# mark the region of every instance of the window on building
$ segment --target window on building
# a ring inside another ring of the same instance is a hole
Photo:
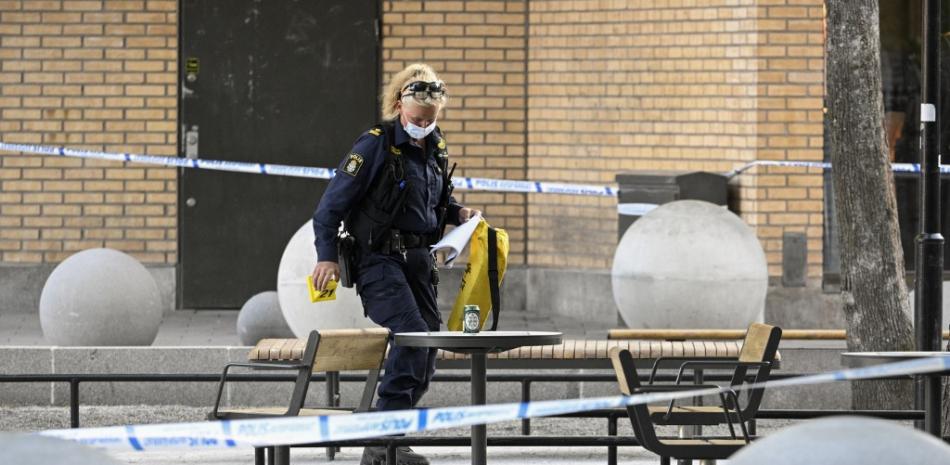
[[[918,121],[921,101],[921,12],[922,2],[918,0],[880,0],[881,61],[886,133],[890,160],[899,163],[919,163],[921,154],[919,144],[920,130]],[[915,263],[915,238],[919,230],[920,211],[918,173],[895,173],[895,180],[901,238],[907,270],[912,273]],[[942,38],[941,75],[943,83],[942,122],[942,154],[950,153],[947,149],[950,138],[948,119],[948,104],[950,77],[950,34],[944,34]],[[950,176],[944,175],[941,187],[943,207],[942,230],[945,237],[950,237],[950,207],[950,182]],[[945,16],[950,14],[950,0],[944,0],[942,7]],[[950,21],[945,17],[942,23],[945,31],[950,31]],[[950,247],[945,258],[945,266],[950,265]]]

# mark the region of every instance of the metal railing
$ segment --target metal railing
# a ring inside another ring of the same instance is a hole
[[[112,373],[84,374],[0,374],[0,383],[32,383],[45,382],[69,384],[70,428],[80,427],[79,414],[80,398],[79,387],[81,383],[116,382],[220,382],[222,376],[217,373],[183,373],[167,374],[145,373]],[[538,382],[617,382],[614,374],[565,373],[561,374],[488,374],[487,382],[511,382],[521,384],[521,402],[531,401],[531,385]],[[895,420],[922,420],[923,410],[859,410],[797,409],[760,409],[756,417],[762,419],[806,419],[848,412],[867,414]],[[296,380],[294,375],[240,373],[227,375],[227,382],[292,382]],[[347,382],[366,383],[365,375],[351,374],[311,375],[311,382]],[[431,382],[470,382],[470,374],[436,374]],[[705,373],[702,378],[706,381],[731,381],[731,375]],[[770,379],[781,379],[807,375],[807,373],[772,373]],[[675,375],[657,374],[655,381],[675,381]],[[683,375],[683,381],[693,382],[692,375]],[[530,435],[529,426],[523,426],[523,435]],[[328,394],[338,397],[339,393],[332,389]]]
[[[129,383],[140,382],[221,382],[221,374],[213,373],[142,374],[122,373],[104,374],[0,374],[0,383],[69,383],[70,426],[77,429],[80,425],[79,410],[81,402],[79,386],[84,383],[115,382]],[[522,437],[489,438],[488,444],[494,446],[606,446],[608,450],[608,465],[617,465],[617,446],[639,446],[634,437],[617,437],[618,419],[627,418],[626,409],[604,409],[556,416],[563,418],[603,418],[607,420],[607,436],[531,436],[530,419],[522,419]],[[836,415],[862,415],[894,420],[923,420],[923,410],[838,410],[816,409],[758,409],[756,419],[808,419]],[[521,402],[530,402],[532,384],[540,382],[617,382],[614,374],[565,373],[561,374],[488,374],[487,381],[520,383],[521,389]],[[401,438],[381,438],[325,444],[319,447],[361,446],[374,445],[386,446],[388,450],[401,445],[433,446],[438,445],[469,445],[471,439],[464,437],[405,437]],[[325,382],[327,386],[327,402],[333,406],[339,406],[339,382],[366,382],[366,375],[330,373],[311,376],[311,382]],[[240,373],[227,375],[227,382],[293,382],[297,378],[292,375]],[[470,382],[470,374],[438,374],[433,377],[432,382]],[[701,376],[704,381],[731,381],[731,375],[706,373]],[[790,373],[772,373],[771,380],[806,375]],[[674,381],[677,377],[672,374],[658,374],[654,381]],[[750,422],[750,433],[755,435],[755,420]],[[685,375],[681,381],[693,382],[693,376]]]

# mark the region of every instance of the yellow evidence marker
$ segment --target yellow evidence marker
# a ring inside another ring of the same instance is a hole
[[[307,282],[309,293],[311,303],[333,300],[336,299],[337,280],[330,280],[324,290],[319,290],[315,289],[312,275],[307,275]]]

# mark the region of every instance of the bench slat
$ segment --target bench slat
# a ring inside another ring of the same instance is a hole
[[[272,360],[282,360],[280,357],[280,353],[281,349],[284,345],[288,343],[288,340],[281,340],[270,347],[268,357]]]
[[[706,349],[706,345],[701,341],[691,341],[691,345],[693,349],[694,353],[692,356],[699,357],[705,357],[710,356]]]
[[[293,354],[293,349],[295,345],[295,341],[288,341],[280,347],[280,358],[283,360],[288,360],[292,358]]]
[[[597,342],[596,340],[586,340],[585,347],[584,355],[584,359],[592,359],[596,358],[596,354]]]
[[[717,352],[715,344],[713,341],[698,341],[698,343],[702,345],[704,351],[707,357],[717,357]]]
[[[669,357],[673,355],[673,344],[668,341],[660,341],[660,350],[661,356],[665,357]]]

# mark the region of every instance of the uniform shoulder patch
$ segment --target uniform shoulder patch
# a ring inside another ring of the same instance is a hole
[[[364,158],[360,154],[354,153],[350,153],[347,158],[345,162],[341,171],[347,174],[355,177],[362,166],[364,162]]]
[[[445,149],[446,147],[446,143],[444,138],[440,138],[440,139],[438,142],[437,147],[440,149]]]
[[[382,134],[382,130],[379,128],[373,128],[368,131],[368,133],[375,136],[379,136]]]

